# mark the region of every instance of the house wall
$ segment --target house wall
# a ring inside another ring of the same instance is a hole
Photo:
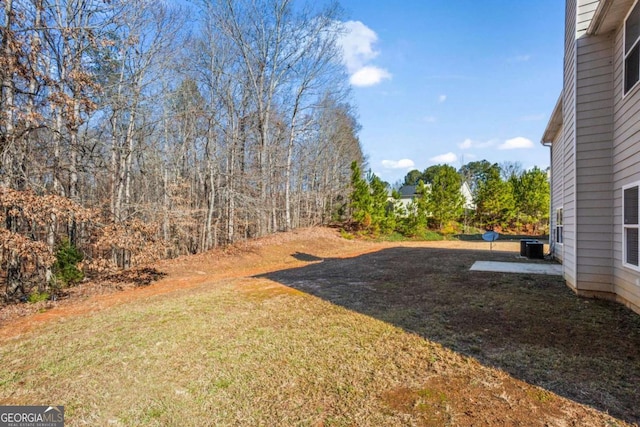
[[[552,254],[556,259],[564,264],[564,243],[556,243],[556,232],[557,220],[556,213],[557,209],[562,208],[564,203],[564,175],[563,171],[564,163],[564,137],[563,128],[561,128],[555,138],[550,148],[551,164],[551,174],[550,178],[551,194],[550,231],[550,243]]]
[[[614,109],[613,148],[612,146],[613,158],[613,252],[614,258],[613,269],[616,299],[626,304],[640,313],[640,273],[622,265],[623,254],[622,249],[623,242],[622,235],[622,186],[635,182],[640,181],[640,89],[637,87],[623,97],[623,37],[624,33],[622,24],[614,34],[613,83]]]
[[[612,156],[613,116],[613,34],[587,36],[580,29],[576,35],[577,60],[576,103],[576,144],[575,148],[576,176],[576,251],[577,283],[576,288],[582,293],[610,294],[609,298],[613,296],[613,227],[611,219],[613,215]],[[584,5],[585,10],[595,10],[591,1]],[[584,11],[580,16],[589,16]],[[578,28],[585,26],[579,22]]]
[[[564,223],[562,255],[564,276],[569,287],[576,288],[576,226],[575,203],[575,116],[576,110],[575,106],[576,66],[576,44],[577,0],[567,0],[565,15],[565,45],[563,95],[563,126],[559,144],[554,144],[554,163],[552,170],[556,180],[561,199],[557,200],[557,204],[553,209],[563,208],[564,218]]]
[[[556,209],[562,207],[564,216],[563,244],[556,247],[555,256],[563,262],[564,275],[568,285],[577,292],[587,294],[613,295],[614,289],[612,277],[613,245],[611,218],[613,214],[612,168],[613,100],[612,94],[613,78],[612,58],[613,54],[613,38],[611,34],[597,37],[586,36],[586,32],[598,4],[599,0],[567,0],[566,8],[562,138],[552,146],[552,170],[556,170],[553,183],[552,218]]]
[[[551,147],[552,183],[552,227],[555,227],[555,209],[562,207],[564,211],[564,244],[554,247],[554,255],[563,262],[564,275],[568,285],[581,295],[606,297],[620,301],[640,313],[640,272],[623,266],[622,187],[640,181],[640,86],[623,96],[624,64],[623,50],[624,34],[622,21],[615,30],[604,34],[590,35],[586,33],[599,0],[566,0],[565,44],[562,128]]]
[[[577,22],[575,27],[576,39],[586,33],[588,27],[601,0],[578,0],[577,7],[577,13],[576,20]]]

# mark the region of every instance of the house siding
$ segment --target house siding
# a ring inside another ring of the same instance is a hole
[[[563,208],[564,198],[564,173],[562,173],[564,165],[564,129],[561,127],[551,145],[551,151],[550,155],[551,159],[551,174],[550,178],[551,196],[550,230],[553,230],[550,243],[553,256],[562,263],[564,259],[564,243],[556,243],[557,236],[556,233],[557,220],[556,213],[558,209]]]
[[[611,219],[613,214],[612,175],[613,97],[613,38],[611,34],[588,38],[586,32],[600,0],[567,0],[566,7],[562,138],[552,144],[552,173],[555,180],[552,184],[552,216],[557,208],[562,207],[564,215],[564,244],[554,247],[554,256],[563,262],[564,276],[569,286],[579,293],[611,294],[615,288],[612,283],[613,241]]]
[[[576,34],[580,35],[585,34],[587,30],[600,1],[601,0],[580,0],[578,3],[577,16],[575,30]]]
[[[552,145],[552,174],[555,180],[552,184],[552,217],[557,208],[562,207],[564,216],[563,245],[556,245],[553,255],[563,263],[564,276],[568,285],[577,292],[612,294],[614,287],[612,283],[614,238],[611,218],[613,214],[612,153],[613,118],[613,34],[589,37],[586,32],[600,0],[567,0],[566,6],[562,137]]]
[[[612,281],[613,247],[613,228],[611,221],[613,213],[612,158],[613,117],[613,34],[597,36],[578,35],[576,42],[577,54],[576,139],[576,161],[577,263],[577,290],[581,292],[594,292],[608,294],[613,294],[614,288]],[[589,4],[589,10],[594,5]]]
[[[576,265],[576,229],[575,178],[576,174],[575,165],[575,144],[576,128],[575,124],[576,106],[576,46],[577,0],[568,0],[566,4],[565,21],[565,45],[563,95],[562,103],[563,113],[563,120],[562,133],[558,144],[554,144],[554,153],[555,157],[552,171],[557,181],[556,189],[559,193],[556,202],[555,208],[562,208],[564,220],[563,227],[563,244],[561,250],[561,256],[565,280],[569,286],[575,289],[577,280]]]
[[[555,227],[555,212],[559,207],[564,209],[564,244],[553,246],[554,256],[563,262],[564,275],[568,285],[581,295],[611,298],[623,303],[640,313],[640,271],[623,266],[622,186],[640,182],[640,85],[627,94],[623,95],[624,73],[624,26],[623,17],[634,4],[631,0],[617,1],[600,17],[601,21],[587,32],[600,0],[566,0],[564,76],[562,100],[562,129],[554,138],[551,149],[552,187],[551,207],[552,227]]]
[[[613,145],[612,149],[613,167],[613,248],[614,261],[613,263],[614,291],[618,300],[628,305],[636,311],[640,313],[640,272],[622,266],[623,253],[622,212],[622,186],[635,182],[640,180],[640,90],[636,88],[625,96],[623,92],[623,40],[624,32],[622,23],[615,33],[614,44],[613,90],[614,102],[614,110]]]

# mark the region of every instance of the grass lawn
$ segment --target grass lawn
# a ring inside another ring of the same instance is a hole
[[[118,302],[96,295],[44,315],[30,316],[2,326],[0,345],[0,404],[65,404],[66,425],[155,425],[162,426],[251,425],[368,426],[405,425],[622,426],[640,422],[640,317],[617,304],[576,298],[557,277],[468,271],[474,260],[513,260],[519,248],[516,243],[490,251],[479,242],[390,243],[349,242],[328,231],[315,231],[256,243],[232,253],[213,253],[169,262],[157,267],[169,275],[154,286],[124,292]]]

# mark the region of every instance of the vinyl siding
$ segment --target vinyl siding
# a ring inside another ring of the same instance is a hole
[[[576,33],[579,37],[580,36],[585,33],[597,8],[598,4],[600,0],[580,0],[578,4],[577,16]]]
[[[564,208],[564,244],[554,246],[554,256],[563,262],[564,275],[568,285],[581,294],[615,298],[640,313],[640,272],[622,266],[622,186],[640,181],[640,85],[623,97],[623,22],[616,29],[611,21],[607,25],[607,33],[587,35],[586,31],[600,0],[566,0],[564,75],[562,106],[562,127],[551,148],[552,187],[551,208],[551,225],[555,228],[555,213],[557,208]]]
[[[563,180],[564,174],[563,170],[564,166],[564,135],[563,128],[561,128],[552,143],[550,155],[551,173],[550,179],[551,189],[551,199],[550,228],[553,232],[550,243],[554,258],[563,263],[564,253],[564,244],[554,242],[556,238],[555,232],[557,224],[557,219],[556,214],[557,210],[563,208],[564,198],[564,182]]]
[[[623,253],[622,224],[622,186],[635,182],[640,180],[640,90],[636,88],[623,97],[623,28],[622,24],[615,33],[613,94],[614,94],[613,160],[613,257],[614,290],[618,299],[640,313],[640,272],[622,266]]]
[[[559,146],[554,152],[555,157],[554,162],[556,174],[560,181],[560,198],[558,205],[563,208],[564,226],[563,234],[562,257],[564,276],[567,283],[570,287],[575,288],[577,280],[576,265],[576,228],[575,179],[576,175],[575,164],[575,146],[576,90],[577,83],[576,74],[576,36],[577,0],[567,0],[565,18],[565,45],[563,95],[563,124],[561,140]]]
[[[612,278],[613,244],[611,218],[613,214],[612,180],[613,86],[613,35],[587,36],[586,31],[599,2],[598,0],[579,0],[575,36],[575,76],[576,80],[575,109],[575,155],[573,159],[575,170],[575,241],[571,242],[575,246],[576,282],[573,287],[580,291],[607,293],[613,292]]]

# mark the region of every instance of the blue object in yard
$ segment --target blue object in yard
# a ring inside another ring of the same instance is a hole
[[[498,232],[492,231],[486,231],[482,236],[483,240],[490,242],[490,250],[492,250],[492,248],[493,242],[497,240],[499,236]]]
[[[482,236],[483,240],[491,242],[496,241],[499,237],[499,233],[498,233],[494,231],[486,231]]]

